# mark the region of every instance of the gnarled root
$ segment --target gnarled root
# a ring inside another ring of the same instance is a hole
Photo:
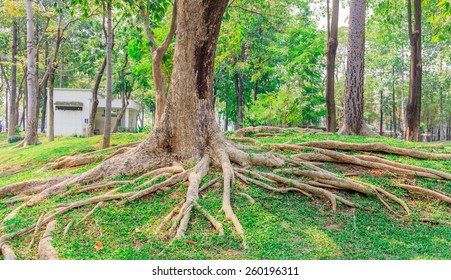
[[[57,254],[51,246],[51,232],[57,216],[62,215],[74,209],[87,206],[87,213],[77,222],[69,222],[65,228],[63,235],[67,234],[72,224],[76,226],[86,221],[101,207],[108,202],[114,201],[121,205],[152,195],[159,191],[163,192],[184,185],[180,182],[188,181],[185,198],[181,200],[156,228],[157,232],[167,229],[170,237],[176,239],[184,238],[190,222],[192,212],[197,211],[205,217],[220,235],[224,234],[224,225],[220,222],[202,206],[201,193],[208,188],[222,184],[222,210],[245,245],[244,229],[234,211],[232,205],[232,195],[244,196],[251,204],[255,200],[246,193],[233,191],[235,177],[243,182],[275,193],[284,194],[295,192],[310,197],[314,196],[328,199],[333,211],[337,211],[340,204],[350,207],[360,207],[356,204],[344,198],[338,191],[350,191],[377,197],[381,203],[397,216],[401,216],[388,202],[399,204],[408,216],[410,209],[404,201],[390,192],[380,187],[340,176],[315,164],[319,161],[362,166],[366,168],[382,170],[398,176],[419,176],[432,179],[451,180],[451,174],[441,171],[393,162],[383,158],[366,155],[350,155],[335,151],[335,149],[345,150],[357,147],[356,150],[399,154],[424,158],[442,159],[448,156],[432,156],[425,152],[396,148],[373,144],[357,146],[346,143],[337,144],[325,141],[296,144],[275,144],[269,146],[275,149],[296,151],[300,152],[308,149],[309,153],[298,153],[290,157],[279,154],[275,150],[265,151],[265,147],[255,148],[234,143],[219,133],[211,135],[201,157],[195,158],[197,164],[189,170],[173,160],[181,160],[162,146],[155,135],[135,146],[122,147],[108,159],[88,172],[78,175],[61,176],[45,180],[35,180],[14,184],[0,188],[0,198],[11,194],[15,197],[5,199],[3,203],[24,202],[3,219],[11,219],[22,209],[37,204],[51,196],[68,197],[85,192],[88,198],[57,205],[38,218],[34,223],[15,232],[0,236],[0,245],[5,258],[11,251],[7,241],[17,236],[32,234],[31,248],[41,228],[46,227],[46,231],[39,243],[39,251],[42,259],[57,258]],[[409,185],[401,184],[397,186],[414,193],[432,197],[451,204],[451,196],[440,192]],[[243,136],[250,132],[277,133],[283,129],[261,127],[241,130],[235,134]],[[214,178],[201,186],[202,179],[208,174],[210,167],[222,169],[222,178]],[[113,180],[124,174],[131,179],[119,181]],[[263,171],[257,170],[255,165],[273,169]],[[4,232],[8,226],[3,226],[0,230]],[[94,153],[85,154],[92,158]],[[240,147],[251,152],[245,152]]]
[[[58,254],[54,247],[52,246],[51,242],[53,238],[52,237],[52,231],[54,231],[56,227],[56,220],[53,220],[47,224],[46,230],[39,243],[38,249],[41,261],[42,260],[58,260]]]

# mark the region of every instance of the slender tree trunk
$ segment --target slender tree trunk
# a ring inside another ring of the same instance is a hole
[[[336,110],[334,92],[334,87],[335,65],[336,55],[338,44],[338,29],[339,7],[339,0],[333,0],[332,7],[332,20],[331,24],[328,23],[328,30],[327,57],[326,84],[326,107],[327,111],[326,122],[326,127],[327,131],[331,132],[335,132],[337,127],[336,118]],[[327,12],[329,18],[329,8]],[[329,0],[326,1],[329,3]]]
[[[353,135],[376,135],[365,122],[363,114],[364,108],[363,92],[364,90],[364,62],[365,40],[365,24],[366,0],[351,0],[350,7],[348,43],[347,65],[346,86],[344,110],[344,118],[343,125],[338,133],[344,135],[350,134]]]
[[[440,113],[439,120],[439,139],[440,141],[444,141],[446,140],[444,124],[444,120],[443,103],[443,90],[442,85],[440,80],[439,82],[439,91],[440,105],[439,103],[440,109],[439,107],[440,110],[439,115]],[[443,60],[441,52],[439,55],[439,74],[442,74],[443,68]]]
[[[38,106],[39,108],[38,100],[39,100],[38,96],[37,75],[35,57],[36,59],[34,44],[34,33],[33,10],[32,8],[33,2],[32,0],[26,0],[27,22],[27,56],[28,60],[27,83],[27,96],[28,94],[27,110],[28,112],[27,117],[26,136],[23,142],[23,146],[40,144],[39,143],[37,131],[38,125]]]
[[[412,15],[411,0],[408,0],[408,17],[409,35],[411,47],[410,68],[409,91],[406,116],[407,121],[406,134],[406,139],[412,141],[419,141],[420,135],[421,98],[422,74],[422,62],[421,31],[421,0],[414,0],[414,25],[412,31]]]
[[[18,108],[18,104],[16,104],[17,92],[17,51],[18,37],[17,30],[18,28],[17,23],[14,19],[12,29],[12,50],[11,55],[12,53],[11,60],[11,88],[9,104],[10,108],[9,107],[8,130],[8,137],[9,137],[15,134],[15,128],[18,124],[18,114],[19,116]]]
[[[49,89],[48,93],[49,103],[49,114],[48,116],[49,120],[48,135],[48,141],[50,142],[54,141],[54,89],[55,73],[56,67],[53,67],[51,72],[49,74]]]
[[[257,79],[254,84],[253,97],[254,95],[254,101],[257,101],[258,97],[258,79]]]
[[[105,120],[104,132],[103,143],[103,148],[107,148],[110,146],[111,132],[111,127],[112,93],[112,60],[113,38],[112,15],[112,4],[109,2],[107,2],[107,36],[106,67],[106,97]]]
[[[402,47],[401,54],[401,98],[401,113],[402,131],[405,136],[406,127],[405,112],[405,88],[404,69],[404,47]]]
[[[47,108],[47,101],[48,97],[47,90],[48,84],[46,79],[42,88],[43,102],[43,106],[41,114],[41,132],[44,132],[45,130],[45,123]],[[49,60],[49,43],[50,42],[46,41],[45,48],[45,62],[48,66]]]
[[[36,131],[38,131],[39,123],[41,99],[41,84],[39,84],[39,73],[40,55],[38,41],[39,43],[39,31],[40,33],[39,26],[39,21],[37,18],[36,22],[35,33],[35,38],[36,44],[34,52],[35,52],[36,57],[35,61],[36,65],[36,97],[37,99],[35,104],[36,108],[36,121],[38,124],[38,128],[37,126]]]
[[[380,93],[380,114],[379,131],[379,135],[382,136],[383,136],[383,90],[381,90]]]
[[[92,102],[91,107],[88,124],[87,131],[87,137],[91,137],[94,135],[95,121],[98,106],[99,102],[98,97],[98,92],[100,85],[106,66],[106,55],[102,63],[101,67],[97,75],[97,76],[92,92]]]
[[[166,89],[166,78],[163,72],[162,68],[162,64],[163,58],[175,33],[176,29],[177,7],[177,0],[174,3],[174,7],[172,13],[172,17],[171,26],[169,31],[163,43],[158,47],[153,36],[148,13],[143,7],[141,10],[141,17],[143,21],[145,28],[147,39],[150,46],[150,51],[152,55],[152,71],[155,89],[156,93],[155,112],[155,117],[154,128],[157,128],[165,107],[167,98]]]
[[[228,109],[227,103],[226,102],[225,112],[225,116],[224,127],[224,131],[228,131],[228,122],[229,118]]]
[[[126,111],[127,107],[129,104],[130,93],[122,92],[124,93],[121,93],[122,106],[117,116],[115,124],[113,128],[113,132],[117,132],[117,130],[121,123],[121,121]],[[126,125],[127,127],[127,124]]]
[[[2,84],[4,84],[6,85],[5,92],[5,116],[5,122],[4,127],[5,131],[8,131],[8,121],[9,110],[8,112],[9,106],[9,98],[11,89],[9,81],[5,71],[5,68],[3,64],[0,64],[0,68],[2,77]]]
[[[393,78],[392,85],[392,124],[393,136],[395,139],[397,134],[396,117],[396,108],[395,89],[395,84],[394,71],[394,67],[393,65],[392,72],[392,80]]]
[[[60,66],[60,75],[59,86],[60,88],[64,88],[64,57],[62,53],[60,61],[61,68]]]

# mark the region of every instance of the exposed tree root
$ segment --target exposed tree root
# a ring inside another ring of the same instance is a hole
[[[5,243],[1,245],[0,244],[1,253],[4,257],[4,260],[16,260],[17,258],[14,252],[10,246],[9,244]]]
[[[183,186],[186,181],[186,195],[163,219],[160,225],[156,228],[156,232],[166,232],[170,238],[181,239],[186,236],[193,210],[203,215],[220,235],[224,235],[224,225],[214,216],[201,206],[202,192],[214,186],[222,185],[222,211],[242,240],[243,247],[246,247],[244,229],[233,209],[232,203],[233,195],[244,196],[252,204],[255,200],[247,193],[233,191],[235,177],[246,184],[272,192],[282,194],[294,192],[310,197],[314,196],[328,200],[333,211],[338,211],[340,204],[349,207],[360,207],[355,203],[341,196],[340,191],[350,191],[378,198],[384,206],[397,216],[402,216],[391,204],[400,205],[407,216],[411,210],[401,198],[380,187],[341,176],[321,167],[317,163],[328,162],[360,166],[369,169],[383,170],[392,176],[415,176],[443,180],[451,180],[451,173],[394,162],[380,157],[365,155],[349,155],[334,150],[352,150],[388,153],[431,159],[444,159],[451,155],[439,155],[407,149],[395,148],[380,144],[351,144],[332,141],[325,141],[296,144],[279,144],[269,145],[275,149],[300,152],[290,156],[281,155],[274,150],[267,151],[262,148],[233,143],[219,133],[212,136],[202,158],[198,158],[194,167],[189,170],[176,161],[181,159],[160,147],[157,137],[151,137],[139,144],[121,147],[100,165],[83,174],[63,176],[41,180],[35,180],[14,184],[0,188],[0,199],[10,194],[14,197],[3,199],[2,203],[24,202],[5,217],[4,221],[12,218],[21,210],[39,203],[51,196],[68,197],[84,192],[91,197],[58,205],[39,217],[36,222],[15,232],[0,236],[0,244],[3,254],[10,254],[10,248],[6,242],[17,236],[28,234],[32,236],[29,248],[33,247],[34,239],[41,228],[46,227],[46,231],[39,243],[39,253],[43,259],[57,258],[57,253],[51,245],[51,232],[54,228],[55,218],[77,208],[88,206],[87,213],[77,222],[70,221],[65,227],[63,235],[67,235],[72,225],[76,227],[87,220],[108,201],[116,201],[119,206],[154,194],[159,191],[165,192],[178,186]],[[451,196],[440,192],[403,184],[397,186],[414,193],[432,197],[451,204]],[[235,134],[242,136],[251,133],[277,133],[284,129],[273,127],[245,128]],[[202,185],[203,178],[207,175],[211,167],[222,169],[222,178],[215,177]],[[130,176],[129,180],[116,181],[112,180],[123,175]],[[268,171],[257,170],[258,165],[272,170]],[[124,192],[124,187],[130,187],[132,191]],[[242,150],[253,150],[249,154]],[[5,225],[0,231],[6,231]]]
[[[436,160],[451,159],[451,154],[436,154],[417,150],[413,149],[402,148],[390,146],[385,143],[367,143],[363,144],[351,143],[347,143],[343,142],[326,140],[327,141],[323,141],[307,142],[292,146],[303,146],[312,147],[331,150],[332,149],[336,150],[351,151],[379,152],[382,153],[391,154],[410,157],[421,159]]]
[[[52,246],[51,242],[53,238],[52,237],[52,231],[54,231],[56,227],[56,220],[52,220],[52,221],[48,223],[44,234],[41,238],[38,248],[39,254],[41,260],[58,260],[58,254],[54,247]]]

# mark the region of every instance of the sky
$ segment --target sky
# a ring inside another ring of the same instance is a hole
[[[315,13],[320,16],[320,20],[318,26],[321,28],[326,29],[327,23],[327,19],[325,14],[321,16],[321,10],[325,10],[325,3],[327,2],[323,1],[325,2],[320,4],[316,3],[312,3],[310,4]],[[345,7],[344,9],[340,3],[339,18],[339,24],[338,22],[339,27],[345,26],[349,25],[347,20],[349,15],[349,7]]]

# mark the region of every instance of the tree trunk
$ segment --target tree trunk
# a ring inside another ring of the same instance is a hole
[[[60,64],[61,65],[60,70],[60,75],[59,86],[60,88],[64,88],[64,57],[65,56],[61,55]]]
[[[394,71],[394,67],[393,65],[392,72],[392,80],[393,78],[392,85],[392,124],[393,136],[395,139],[397,134],[396,117],[396,105],[395,92],[395,88]]]
[[[47,101],[48,97],[47,90],[48,85],[47,80],[46,80],[42,88],[43,102],[43,106],[41,114],[41,132],[44,132],[45,130],[45,122],[47,110]],[[46,41],[45,48],[45,62],[48,66],[49,60],[49,43],[50,42]]]
[[[227,103],[226,102],[225,112],[225,116],[224,127],[224,131],[228,131],[228,122],[229,118],[228,109]]]
[[[351,0],[350,7],[349,25],[348,44],[346,84],[346,88],[344,104],[344,118],[343,125],[338,134],[347,135],[375,135],[375,134],[364,121],[363,115],[364,107],[363,93],[364,89],[364,62],[365,40],[365,24],[366,0]]]
[[[336,118],[336,110],[334,92],[335,63],[338,44],[338,29],[339,7],[339,0],[333,0],[332,7],[332,20],[331,24],[328,23],[328,30],[327,57],[326,84],[326,110],[327,108],[326,127],[327,131],[331,132],[335,132],[337,127]],[[329,17],[329,8],[327,13]]]
[[[404,92],[405,88],[404,69],[404,47],[402,47],[401,52],[401,118],[402,132],[405,136],[406,127],[405,112],[405,94]]]
[[[52,67],[52,71],[49,74],[49,89],[48,93],[49,103],[49,112],[48,119],[49,117],[48,137],[48,141],[50,142],[54,141],[54,89],[55,73],[56,67]]]
[[[258,79],[257,79],[254,84],[253,97],[254,95],[254,101],[257,101],[258,97]]]
[[[152,71],[154,83],[156,94],[155,111],[155,115],[154,128],[156,129],[162,116],[166,103],[167,98],[166,89],[166,78],[163,72],[162,67],[162,61],[164,56],[175,33],[176,29],[177,7],[177,0],[174,3],[174,7],[172,13],[171,27],[164,41],[161,46],[157,47],[152,31],[148,15],[144,8],[141,8],[141,15],[144,25],[148,42],[150,46],[150,51],[152,55]]]
[[[91,107],[88,124],[87,131],[86,133],[87,137],[92,137],[94,134],[95,123],[95,119],[99,102],[98,97],[98,92],[100,85],[106,66],[106,56],[105,56],[95,82],[92,92],[92,102]]]
[[[107,2],[107,40],[106,63],[106,97],[105,120],[103,142],[103,148],[107,148],[110,146],[111,130],[112,91],[112,60],[113,38],[112,15],[112,6],[111,2]]]
[[[380,94],[380,114],[379,131],[379,135],[382,136],[383,136],[383,92],[381,89]]]
[[[4,127],[5,131],[8,131],[8,125],[9,121],[8,116],[9,118],[9,110],[8,112],[9,106],[9,97],[11,89],[10,84],[6,75],[6,74],[3,63],[2,65],[1,63],[0,66],[2,77],[2,82],[4,81],[5,86],[6,84],[5,95],[5,120]]]
[[[181,161],[192,160],[200,160],[207,149],[212,137],[219,133],[219,128],[216,123],[213,108],[213,82],[215,50],[223,14],[227,4],[228,0],[206,0],[202,1],[188,0],[179,0],[177,4],[177,33],[174,57],[174,63],[167,103],[160,124],[155,131],[155,135],[158,141],[158,145],[175,154],[177,159]]]
[[[113,128],[113,132],[117,132],[117,130],[121,123],[121,121],[126,111],[128,104],[129,106],[129,101],[131,93],[122,92],[121,95],[122,106],[117,116],[115,124]],[[126,126],[128,126],[127,123]]]
[[[23,146],[40,144],[39,143],[37,131],[38,125],[38,106],[39,108],[38,99],[38,92],[37,75],[35,58],[34,37],[34,31],[33,12],[32,8],[33,2],[32,0],[26,0],[27,24],[27,57],[28,61],[27,82],[27,93],[28,97],[27,108],[28,113],[27,115],[26,136],[23,142]]]
[[[16,104],[17,92],[17,65],[16,67],[17,61],[17,50],[18,36],[17,31],[18,27],[16,21],[13,21],[12,32],[12,39],[11,74],[11,87],[9,104],[10,108],[9,107],[8,130],[8,137],[9,137],[15,134],[15,128],[18,124],[18,114],[19,116],[18,108],[18,104]]]
[[[439,82],[439,94],[440,102],[439,107],[440,105],[439,120],[439,139],[440,141],[444,141],[446,140],[444,124],[444,120],[443,103],[443,90],[442,85],[440,80]],[[441,52],[439,55],[439,74],[442,74],[443,68],[443,60]]]
[[[421,0],[414,0],[414,30],[412,30],[412,13],[411,0],[408,0],[408,16],[409,36],[411,47],[410,68],[409,91],[406,114],[407,123],[406,132],[406,139],[412,141],[420,141],[420,127],[421,105],[422,68],[421,41]]]

